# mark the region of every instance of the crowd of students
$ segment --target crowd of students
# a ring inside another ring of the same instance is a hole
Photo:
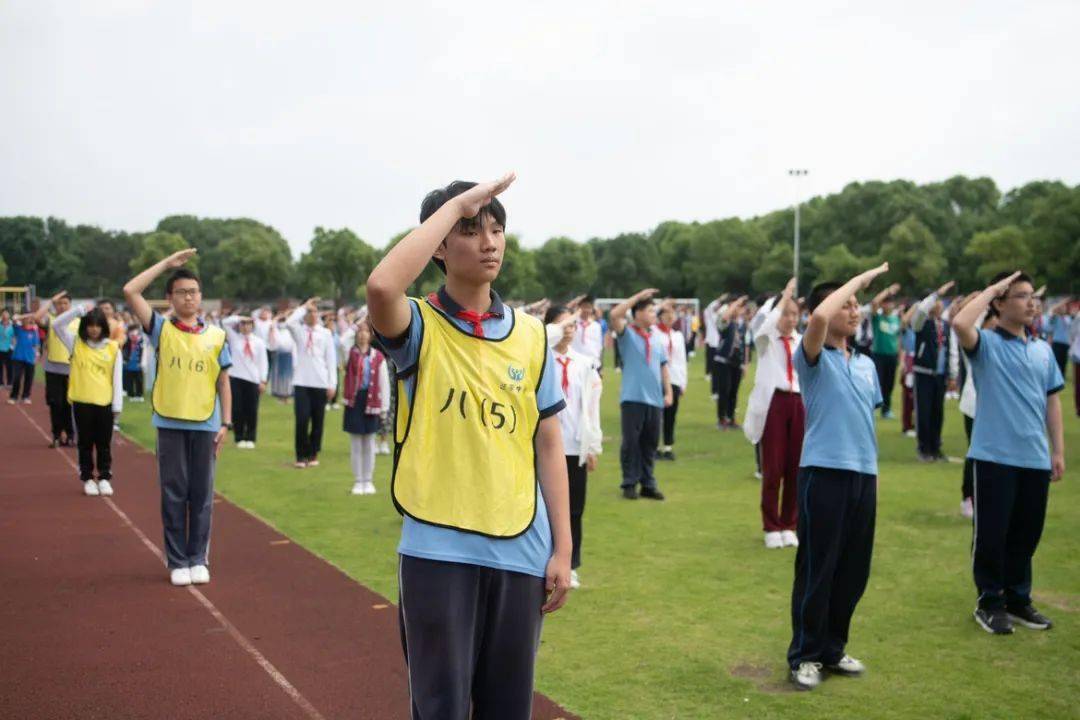
[[[515,180],[511,174],[490,184],[454,183],[423,198],[419,225],[389,252],[367,279],[368,306],[320,313],[318,297],[275,314],[267,307],[204,313],[199,277],[185,266],[196,250],[179,251],[141,273],[124,286],[125,312],[107,300],[75,305],[63,291],[21,317],[0,312],[0,383],[11,387],[9,403],[29,402],[35,364],[42,357],[54,447],[78,444],[80,481],[87,496],[114,493],[111,437],[124,401],[152,393],[168,576],[175,586],[207,583],[215,460],[231,430],[238,449],[256,449],[260,399],[266,392],[294,406],[294,466],[300,471],[319,466],[327,409],[342,408],[342,430],[349,435],[353,495],[373,495],[375,457],[390,452],[388,436],[395,434],[390,498],[403,517],[399,554],[400,615],[415,717],[461,717],[498,708],[498,717],[528,717],[542,617],[564,605],[569,589],[579,587],[587,481],[603,453],[600,413],[606,346],[615,351],[619,373],[621,497],[663,502],[656,461],[674,462],[679,402],[689,388],[687,363],[701,341],[719,431],[742,430],[753,447],[761,480],[760,507],[765,549],[796,548],[788,663],[795,686],[811,690],[824,670],[856,676],[866,668],[846,651],[852,617],[868,582],[875,527],[878,457],[875,418],[894,419],[890,401],[898,375],[904,403],[899,431],[915,436],[918,462],[947,462],[941,442],[946,396],[957,392],[970,444],[962,474],[962,512],[973,518],[973,562],[979,627],[996,634],[1010,634],[1015,623],[1044,630],[1052,623],[1031,604],[1031,561],[1041,534],[1050,484],[1065,472],[1060,391],[1067,360],[1080,361],[1080,328],[1076,302],[1060,301],[1043,318],[1030,276],[1005,273],[983,291],[949,299],[952,282],[908,304],[897,302],[900,286],[888,286],[864,305],[856,298],[889,268],[884,264],[844,282],[820,283],[800,298],[795,279],[770,298],[720,297],[696,313],[645,288],[601,314],[591,297],[512,308],[492,288],[501,266],[507,212],[497,197]],[[422,298],[405,294],[431,260],[445,273],[445,285]],[[738,388],[755,355],[756,367],[743,424],[738,424]],[[143,295],[165,273],[166,311],[155,311]]]

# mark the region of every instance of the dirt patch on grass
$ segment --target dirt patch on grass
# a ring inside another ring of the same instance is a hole
[[[731,667],[729,671],[732,677],[751,681],[759,692],[768,693],[782,693],[793,691],[792,687],[786,680],[786,675],[781,675],[775,667],[748,663],[740,663]]]
[[[1036,593],[1036,601],[1047,605],[1056,609],[1068,612],[1076,612],[1080,607],[1080,597],[1074,595],[1062,593],[1042,592]]]

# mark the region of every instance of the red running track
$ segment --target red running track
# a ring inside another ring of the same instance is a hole
[[[0,718],[97,718],[360,719],[383,720],[408,717],[408,683],[399,640],[396,607],[222,497],[215,498],[212,583],[198,588],[173,588],[168,582],[161,551],[161,526],[155,457],[119,435],[114,439],[115,497],[97,498],[82,496],[74,449],[48,449],[48,414],[39,391],[32,406],[0,404],[0,678]],[[549,720],[574,717],[538,694],[533,718]]]

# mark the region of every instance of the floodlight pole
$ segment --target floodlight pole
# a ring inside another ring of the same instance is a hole
[[[794,226],[793,249],[793,275],[796,279],[796,287],[798,284],[800,253],[800,202],[797,197],[794,209]],[[806,169],[789,169],[787,172],[789,176],[796,178],[805,177],[810,172]]]

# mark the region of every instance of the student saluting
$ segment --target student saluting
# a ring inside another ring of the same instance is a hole
[[[954,329],[969,359],[977,392],[975,416],[968,456],[974,461],[974,513],[973,572],[979,595],[974,617],[979,626],[991,634],[1011,634],[1015,621],[1031,629],[1048,630],[1053,623],[1031,605],[1032,560],[1043,529],[1050,482],[1062,479],[1065,469],[1063,427],[1059,392],[1064,386],[1064,380],[1048,343],[1027,333],[1036,311],[1032,279],[1020,271],[996,275],[991,285],[964,306],[954,319]],[[977,319],[987,308],[999,318],[995,329],[977,329]],[[1052,450],[1047,447],[1047,430]]]
[[[807,302],[811,315],[805,334],[793,358],[806,410],[806,427],[798,480],[799,510],[797,531],[798,547],[792,596],[793,637],[787,654],[792,680],[798,689],[811,690],[820,683],[822,666],[839,674],[858,675],[865,671],[863,664],[845,653],[851,618],[868,582],[875,526],[877,477],[877,445],[873,413],[882,400],[875,366],[867,355],[853,352],[848,343],[860,325],[860,307],[855,294],[888,270],[887,262],[844,283],[822,283],[813,288]]]
[[[491,286],[499,274],[505,249],[506,211],[496,197],[515,180],[510,174],[485,185],[459,181],[429,193],[422,201],[419,225],[389,251],[367,280],[367,296],[372,324],[398,370],[399,397],[391,494],[396,507],[404,516],[399,552],[400,623],[409,676],[413,718],[448,718],[486,717],[525,720],[531,716],[533,673],[544,614],[564,605],[570,585],[571,542],[567,471],[557,413],[565,406],[541,320],[506,307]],[[446,284],[426,298],[407,298],[406,291],[432,260],[446,275]]]
[[[232,403],[228,372],[232,360],[223,329],[206,323],[201,316],[201,284],[196,273],[182,266],[196,253],[196,249],[185,249],[165,258],[130,280],[124,287],[126,303],[139,320],[157,354],[157,369],[152,391],[153,424],[157,431],[157,453],[162,501],[161,506],[167,563],[172,585],[206,584],[210,579],[208,560],[216,457],[231,425]],[[148,286],[166,270],[173,270],[164,288],[172,310],[168,320],[150,307],[143,294]]]

